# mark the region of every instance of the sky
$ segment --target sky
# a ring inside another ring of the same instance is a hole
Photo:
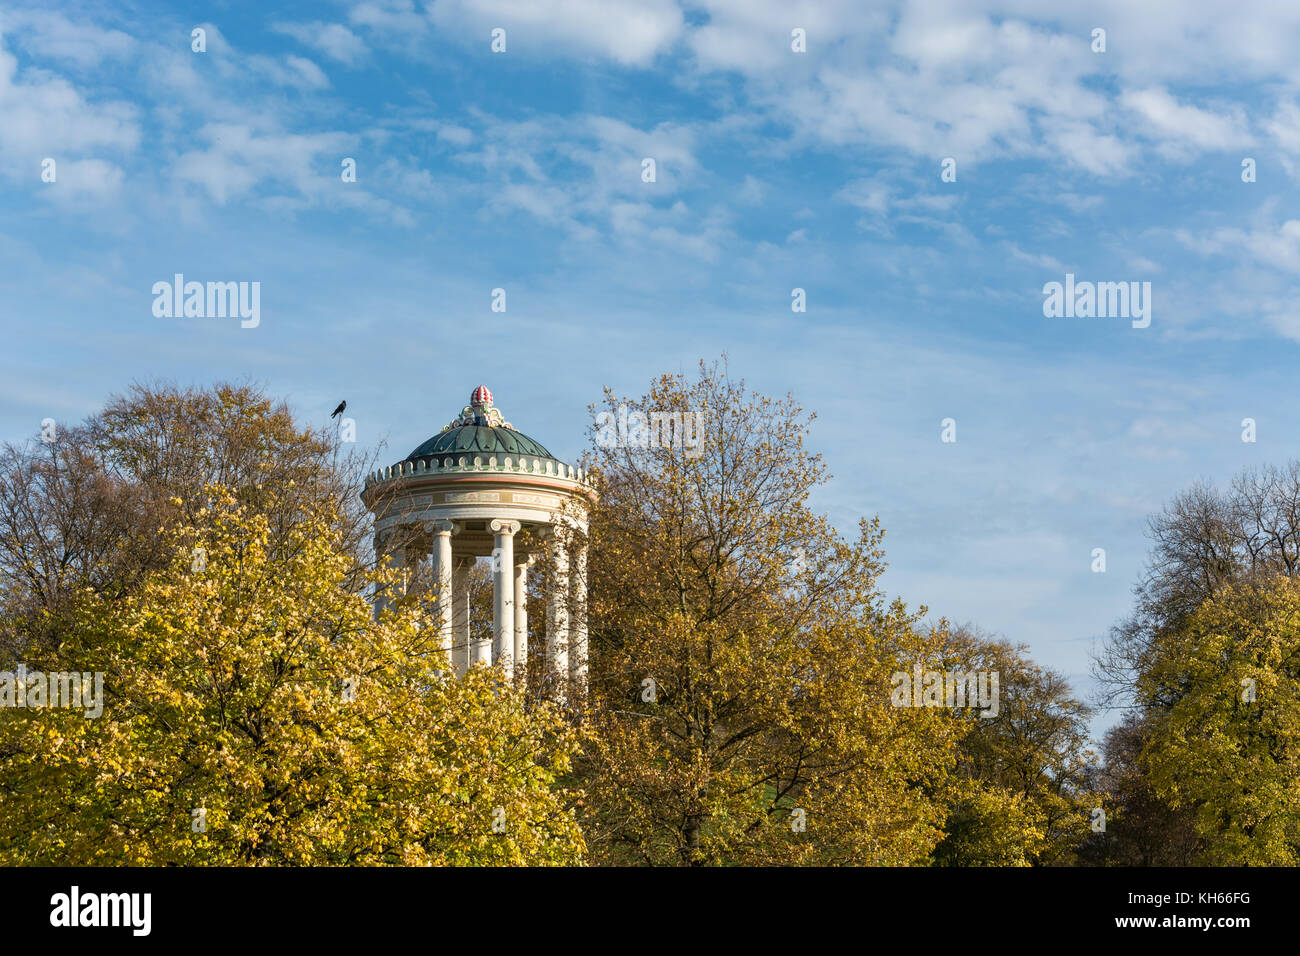
[[[298,3],[52,3],[0,5],[0,441],[32,438],[43,420],[78,421],[134,382],[254,380],[318,423],[345,397],[361,445],[395,462],[453,418],[478,384],[488,384],[507,420],[570,462],[583,453],[602,386],[639,396],[658,373],[685,371],[726,352],[731,372],[764,394],[792,394],[817,415],[810,441],[834,474],[814,500],[846,534],[877,513],[887,531],[888,593],[1020,643],[1087,695],[1093,646],[1128,610],[1148,552],[1147,517],[1196,479],[1223,483],[1244,467],[1298,457],[1295,372],[1300,345],[1300,3],[1287,2],[952,0],[872,4],[842,0],[380,0]],[[154,286],[180,273],[190,282],[259,282],[259,319],[156,315]],[[1149,283],[1150,321],[1045,314],[1045,287],[1075,281]]]

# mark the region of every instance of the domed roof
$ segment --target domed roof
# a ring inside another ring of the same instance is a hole
[[[467,425],[449,429],[430,438],[413,451],[405,460],[412,460],[446,454],[458,455],[479,453],[516,456],[525,455],[556,460],[545,447],[528,436],[511,428]]]
[[[514,429],[492,402],[492,394],[486,386],[480,385],[472,391],[470,404],[462,409],[460,416],[415,449],[405,460],[409,461],[441,455],[488,454],[519,456],[523,455],[556,460],[546,448],[533,439]]]

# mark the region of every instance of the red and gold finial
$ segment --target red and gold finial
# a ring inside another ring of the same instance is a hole
[[[470,404],[463,408],[459,417],[444,427],[443,431],[458,427],[469,425],[512,428],[511,424],[504,420],[502,413],[494,407],[492,392],[483,384],[473,390],[470,397]]]

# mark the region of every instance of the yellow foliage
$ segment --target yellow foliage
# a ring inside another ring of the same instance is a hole
[[[344,586],[350,563],[338,546],[335,517],[323,506],[305,512],[273,540],[265,513],[249,510],[222,488],[208,488],[212,503],[199,520],[170,532],[176,560],[133,593],[112,600],[86,593],[54,658],[40,663],[48,670],[102,671],[105,697],[103,716],[89,720],[75,709],[0,709],[0,862],[7,864],[360,865],[558,864],[579,862],[585,848],[567,794],[555,784],[577,748],[574,733],[551,707],[530,705],[483,668],[455,679],[434,647],[431,624],[409,607],[374,617],[365,596]],[[199,571],[191,558],[195,548],[203,549],[207,562]],[[371,586],[385,584],[384,571],[372,575]]]

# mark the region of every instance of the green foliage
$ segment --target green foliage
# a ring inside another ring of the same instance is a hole
[[[1138,689],[1148,697],[1173,697],[1172,706],[1152,714],[1142,759],[1155,791],[1173,807],[1193,810],[1197,829],[1206,840],[1205,862],[1223,865],[1294,865],[1300,861],[1300,582],[1280,575],[1257,586],[1238,584],[1224,587],[1188,617],[1173,639],[1166,643],[1157,664],[1142,674]]]

